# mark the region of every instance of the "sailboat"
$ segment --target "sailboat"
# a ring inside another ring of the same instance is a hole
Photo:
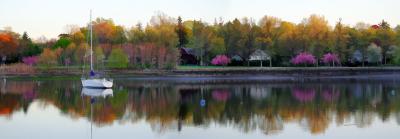
[[[112,88],[113,84],[113,80],[112,79],[108,79],[97,76],[93,69],[93,50],[92,29],[93,31],[92,24],[92,11],[90,11],[90,48],[90,72],[89,77],[85,78],[81,78],[82,86],[88,88]]]

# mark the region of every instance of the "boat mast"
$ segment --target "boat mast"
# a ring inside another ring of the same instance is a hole
[[[93,47],[92,44],[93,46],[92,38],[92,10],[90,10],[90,68],[92,73],[93,69],[93,58],[92,54],[93,56],[93,52],[92,48]]]

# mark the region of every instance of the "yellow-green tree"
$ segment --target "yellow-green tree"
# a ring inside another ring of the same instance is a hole
[[[331,34],[331,29],[329,25],[328,26],[328,22],[323,16],[319,16],[314,14],[309,17],[310,18],[303,19],[302,23],[299,24],[304,27],[304,32],[303,32],[305,36],[302,38],[304,42],[305,51],[308,51],[314,54],[317,58],[318,59],[322,57],[323,53],[323,52],[327,50],[327,48],[331,46],[331,42],[330,38]]]
[[[349,41],[350,37],[349,32],[349,27],[346,26],[342,24],[341,19],[340,19],[335,26],[333,33],[334,45],[331,47],[333,47],[331,51],[337,55],[338,55],[339,59],[344,62],[348,59],[350,58],[351,52],[349,48]]]
[[[108,67],[113,68],[127,68],[128,66],[129,60],[127,54],[125,53],[124,52],[121,48],[114,48],[111,52],[111,53],[108,59],[108,64],[107,62]]]

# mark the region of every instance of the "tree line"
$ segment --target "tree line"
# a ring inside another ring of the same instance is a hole
[[[316,66],[323,65],[328,56],[333,57],[331,61],[325,63],[344,66],[387,65],[400,64],[400,26],[392,27],[384,20],[377,24],[369,24],[361,22],[353,26],[343,24],[340,19],[332,28],[324,17],[315,14],[303,19],[300,23],[294,23],[270,16],[265,16],[257,22],[249,17],[228,21],[217,21],[210,23],[199,20],[189,20],[183,21],[181,17],[175,18],[159,13],[152,17],[149,23],[145,26],[140,23],[130,28],[115,24],[112,19],[97,18],[93,23],[94,58],[96,65],[103,65],[113,68],[135,68],[170,69],[175,68],[177,64],[181,63],[180,54],[181,48],[190,48],[199,65],[211,65],[214,57],[222,56],[230,58],[239,57],[242,61],[235,65],[244,66],[250,65],[249,56],[258,49],[264,52],[271,58],[272,66],[296,66],[294,61],[302,63],[300,56],[310,56],[314,62],[309,65]],[[0,30],[0,55],[2,63],[10,63],[23,62],[30,65],[37,65],[46,67],[57,66],[79,66],[88,61],[88,49],[89,31],[87,26],[81,27],[70,25],[66,33],[60,34],[57,39],[37,41],[32,41],[26,32],[21,35],[10,30]]]

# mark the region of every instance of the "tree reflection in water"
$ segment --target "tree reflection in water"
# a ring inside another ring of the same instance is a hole
[[[297,123],[313,134],[322,133],[334,122],[338,125],[345,126],[350,122],[360,128],[366,128],[372,124],[373,119],[377,118],[384,122],[392,119],[400,123],[400,96],[398,92],[397,82],[379,81],[317,82],[298,83],[294,82],[281,83],[265,82],[230,82],[226,81],[186,82],[120,80],[116,82],[117,86],[112,97],[99,98],[101,103],[91,103],[90,97],[81,97],[80,81],[59,80],[55,81],[15,81],[10,80],[6,82],[0,81],[2,86],[0,96],[0,115],[10,117],[14,112],[21,111],[27,112],[29,105],[34,101],[43,101],[47,105],[54,105],[65,115],[75,118],[85,117],[89,119],[92,113],[94,124],[98,127],[108,126],[114,123],[135,123],[140,120],[144,120],[151,125],[152,130],[159,133],[174,131],[184,131],[186,127],[190,126],[206,128],[213,124],[237,129],[243,132],[250,132],[261,129],[265,134],[275,134],[283,130],[286,123]],[[207,101],[203,108],[199,103],[202,98]],[[90,110],[92,106],[93,113]]]

